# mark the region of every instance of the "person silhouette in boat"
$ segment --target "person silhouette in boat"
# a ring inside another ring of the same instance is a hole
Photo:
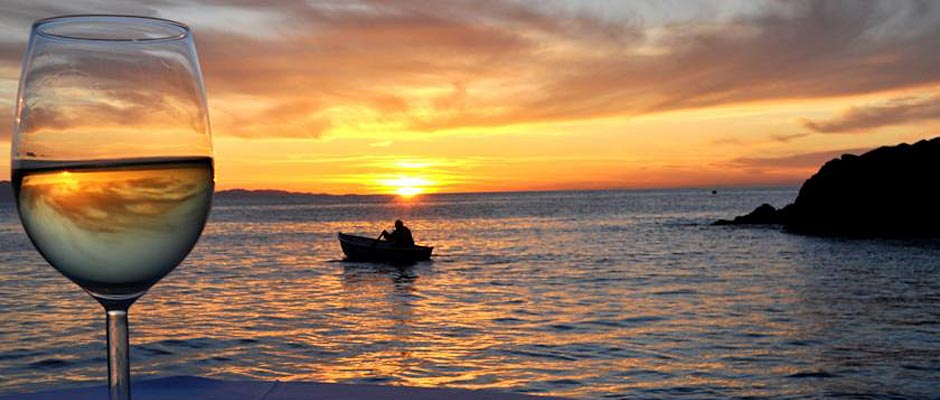
[[[395,247],[411,247],[415,245],[415,243],[410,229],[405,226],[401,220],[395,220],[395,230],[390,233],[384,230],[382,232],[380,236],[382,238],[392,242]]]

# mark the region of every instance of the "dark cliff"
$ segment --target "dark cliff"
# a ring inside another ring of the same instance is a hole
[[[805,181],[793,203],[779,210],[765,204],[750,214],[730,220],[717,221],[717,225],[765,224],[782,224],[787,231],[805,234],[872,237],[885,236],[940,236],[940,190],[935,186],[940,168],[940,137],[915,143],[879,148],[858,156],[848,154],[828,162],[814,175]]]

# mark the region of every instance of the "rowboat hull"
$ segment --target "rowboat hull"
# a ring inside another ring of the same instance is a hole
[[[339,232],[338,237],[342,250],[345,255],[347,260],[392,263],[398,264],[403,263],[411,263],[430,259],[433,247],[424,246],[400,247],[394,247],[391,242],[378,240],[360,236],[346,234]]]

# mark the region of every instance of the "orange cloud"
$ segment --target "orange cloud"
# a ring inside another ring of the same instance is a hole
[[[835,158],[838,158],[845,154],[860,154],[872,150],[869,148],[848,148],[850,149],[832,150],[804,153],[778,157],[745,157],[734,159],[729,163],[732,167],[762,171],[779,170],[816,170],[826,162]]]
[[[906,96],[893,98],[879,103],[852,107],[844,111],[840,115],[828,120],[814,120],[804,119],[802,122],[805,127],[813,131],[823,133],[860,133],[868,130],[886,126],[929,120],[940,120],[940,96],[926,96],[918,97]]]
[[[8,123],[0,123],[0,139],[8,140],[12,134],[12,123],[14,116],[14,110],[12,106],[0,104],[0,121],[11,121]]]

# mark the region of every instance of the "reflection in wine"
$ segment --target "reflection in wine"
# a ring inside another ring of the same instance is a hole
[[[21,218],[31,239],[46,259],[62,273],[98,297],[132,297],[140,294],[173,269],[188,253],[200,234],[208,214],[213,187],[212,159],[208,158],[171,158],[110,162],[25,162],[13,171]]]

